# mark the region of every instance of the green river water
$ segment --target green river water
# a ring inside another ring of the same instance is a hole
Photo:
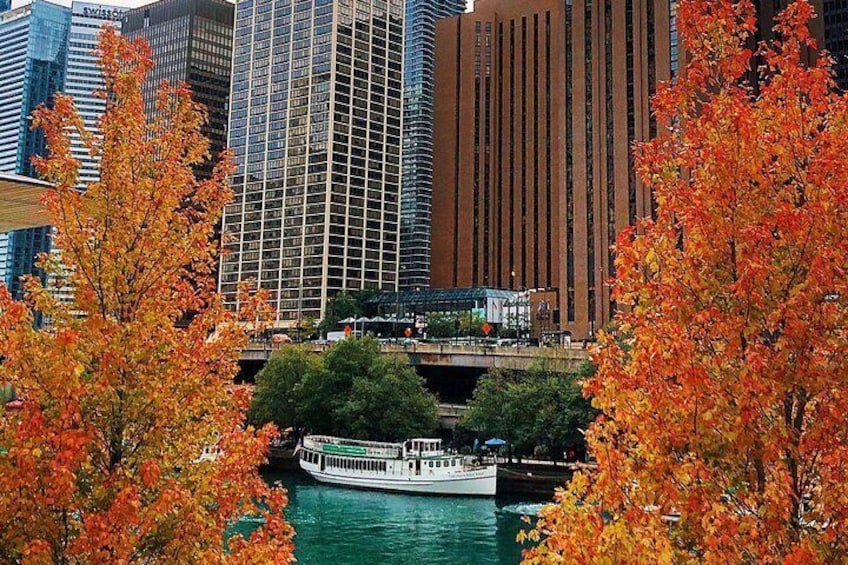
[[[432,497],[413,496],[354,490],[321,485],[300,474],[268,473],[265,478],[270,481],[281,481],[288,490],[290,502],[285,515],[296,531],[295,544],[298,563],[305,565],[455,564],[460,565],[516,564],[520,560],[521,546],[515,543],[515,535],[527,525],[520,520],[522,515],[535,512],[542,504],[516,500]],[[252,527],[248,521],[235,528],[246,533]]]

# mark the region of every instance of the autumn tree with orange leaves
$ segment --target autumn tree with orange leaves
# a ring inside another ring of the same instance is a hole
[[[226,179],[232,164],[224,157],[209,180],[197,180],[191,167],[207,158],[208,142],[199,132],[206,115],[184,86],[164,87],[158,98],[158,117],[148,125],[140,89],[153,62],[146,44],[126,41],[109,28],[102,33],[100,55],[106,86],[107,109],[99,124],[99,136],[84,131],[71,99],[58,95],[51,109],[41,108],[35,113],[34,126],[45,130],[50,156],[35,160],[39,172],[57,186],[45,199],[75,296],[72,305],[59,304],[36,280],[28,283],[28,304],[13,302],[5,288],[0,288],[0,381],[11,381],[23,403],[23,410],[0,412],[0,562],[33,564],[172,564],[289,563],[293,557],[292,531],[283,518],[285,491],[265,485],[256,468],[263,462],[272,430],[244,427],[245,394],[228,392],[246,336],[236,317],[222,308],[213,277],[217,248],[212,239],[223,206],[231,196]],[[100,165],[101,177],[82,194],[75,191],[79,163],[71,156],[69,134],[76,129]],[[228,526],[245,514],[263,515],[263,525],[247,539],[227,536]],[[51,331],[33,330],[32,308],[52,318]],[[204,448],[217,445],[221,450],[218,458],[202,457]]]
[[[637,170],[657,198],[656,219],[645,219],[618,238],[614,297],[625,309],[617,315],[618,339],[605,334],[595,358],[600,370],[584,387],[603,414],[588,432],[588,441],[598,464],[597,472],[577,474],[528,534],[542,544],[525,552],[525,563],[752,563],[819,564],[848,562],[848,276],[848,98],[836,92],[828,57],[807,66],[805,54],[815,45],[807,29],[814,12],[807,0],[794,1],[776,21],[776,41],[748,51],[757,21],[749,0],[681,0],[677,20],[689,62],[674,84],[664,86],[654,100],[658,123],[668,125],[658,138],[637,147]],[[756,89],[746,82],[756,61],[759,75]]]

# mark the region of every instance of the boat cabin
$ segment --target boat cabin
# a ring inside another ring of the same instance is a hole
[[[431,456],[439,456],[443,454],[441,439],[424,438],[408,439],[404,444],[404,456],[411,456],[426,457]]]

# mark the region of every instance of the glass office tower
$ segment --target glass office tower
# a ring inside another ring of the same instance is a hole
[[[252,279],[270,292],[273,305],[278,309],[278,325],[291,328],[299,319],[322,318],[328,298],[344,289],[380,288],[394,289],[397,285],[402,109],[404,0],[242,0],[237,4],[229,140],[238,166],[232,181],[236,201],[226,207],[223,226],[225,247],[220,273],[220,289],[228,306],[235,307],[237,283]]]
[[[835,69],[837,82],[840,88],[844,89],[848,88],[848,3],[843,0],[823,0],[822,16],[824,20],[825,46],[835,60]]]
[[[197,167],[198,174],[204,177],[210,175],[219,154],[225,148],[231,73],[234,7],[228,0],[161,0],[127,11],[123,27],[123,34],[131,39],[144,38],[150,44],[155,64],[144,86],[145,107],[148,117],[154,114],[156,93],[162,82],[166,80],[173,84],[184,82],[191,87],[193,99],[206,107],[209,119],[201,131],[209,138],[211,160]]]
[[[105,109],[105,101],[92,93],[104,87],[96,52],[98,36],[104,23],[119,27],[123,12],[120,8],[99,4],[76,2],[69,8],[40,0],[0,14],[0,171],[36,176],[30,161],[32,155],[44,154],[45,140],[41,131],[30,131],[30,114],[40,103],[50,104],[54,93],[61,91],[72,96],[85,125],[91,131],[96,131],[98,119]],[[16,297],[21,297],[20,276],[34,272],[34,262],[37,254],[51,250],[51,226],[0,234],[0,276]],[[83,145],[75,131],[72,135],[72,153],[80,162],[79,189],[99,178],[98,164]],[[69,298],[70,289],[58,291],[60,300]]]
[[[120,30],[124,9],[118,7],[82,2],[73,2],[70,31],[72,40],[69,44],[65,83],[63,92],[73,97],[87,131],[97,131],[98,121],[106,109],[106,99],[94,95],[94,91],[101,91],[105,85],[98,63],[97,50],[99,35],[103,25],[107,24]],[[72,153],[80,162],[79,183],[81,189],[89,183],[99,180],[99,164],[83,146],[78,134],[72,132]]]
[[[53,95],[64,88],[71,13],[71,9],[39,0],[29,4],[0,14],[0,171],[36,176],[29,158],[35,154],[43,154],[45,150],[45,136],[39,131],[31,131],[29,117],[38,104],[50,101]],[[20,276],[34,272],[34,260],[39,253],[50,251],[51,227],[44,227],[10,232],[0,243],[0,270],[3,274],[5,284],[18,299],[22,294]]]
[[[433,108],[435,33],[435,22],[439,19],[460,14],[465,11],[465,0],[406,0],[406,19],[404,75],[404,111],[400,241],[400,288],[408,290],[430,286],[430,269],[433,163]]]

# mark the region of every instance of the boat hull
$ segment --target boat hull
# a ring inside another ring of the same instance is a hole
[[[451,496],[492,497],[496,494],[497,471],[495,467],[485,467],[475,471],[469,471],[468,476],[432,479],[421,476],[409,477],[379,477],[353,476],[309,469],[301,465],[317,482],[350,488],[425,495]]]

